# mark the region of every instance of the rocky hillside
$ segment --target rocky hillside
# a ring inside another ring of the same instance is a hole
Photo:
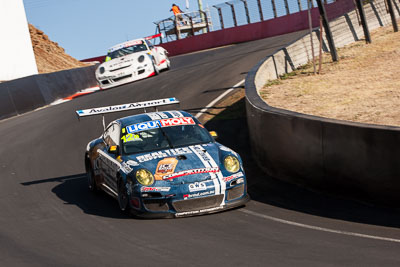
[[[29,29],[33,48],[34,52],[39,73],[46,73],[58,71],[68,69],[81,67],[88,66],[88,63],[83,63],[65,53],[65,50],[61,47],[57,43],[50,40],[49,37],[40,30],[29,24]]]

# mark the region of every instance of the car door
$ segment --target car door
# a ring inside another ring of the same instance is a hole
[[[113,191],[117,192],[117,174],[120,168],[120,165],[117,158],[120,154],[119,142],[120,136],[120,127],[118,123],[113,123],[108,126],[103,135],[103,141],[105,145],[104,146],[99,153],[100,170],[104,181],[105,185],[112,189]]]

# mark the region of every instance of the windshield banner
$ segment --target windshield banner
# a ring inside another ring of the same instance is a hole
[[[162,127],[178,126],[183,125],[195,125],[195,121],[190,117],[183,117],[181,118],[171,118],[158,120],[139,123],[132,125],[126,127],[128,133],[133,133],[146,130],[157,128],[161,126]]]

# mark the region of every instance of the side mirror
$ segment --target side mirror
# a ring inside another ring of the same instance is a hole
[[[117,155],[119,150],[119,146],[115,146],[117,145],[113,146],[110,146],[108,150],[109,153],[112,154]]]
[[[211,131],[209,132],[212,137],[216,140],[218,137],[218,135],[216,131]]]

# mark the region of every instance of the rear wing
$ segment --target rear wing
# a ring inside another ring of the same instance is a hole
[[[174,98],[164,98],[166,99],[161,99],[141,102],[125,104],[112,106],[101,107],[82,110],[77,110],[76,113],[79,119],[82,117],[98,115],[103,115],[103,125],[105,128],[104,114],[131,110],[140,109],[144,108],[144,112],[147,112],[145,108],[155,107],[157,112],[157,106],[163,106],[176,104],[180,103],[178,99]]]
[[[158,34],[146,37],[144,37],[145,40],[149,40],[154,39],[159,37],[164,38],[165,37],[163,33],[160,33]]]

